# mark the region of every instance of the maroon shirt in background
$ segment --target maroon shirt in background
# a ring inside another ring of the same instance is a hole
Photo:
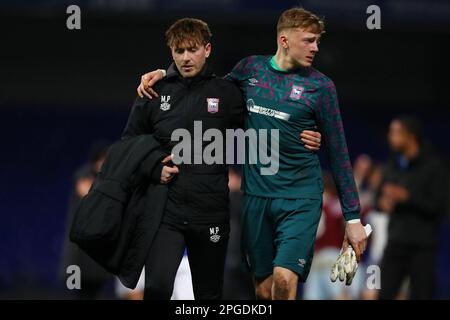
[[[345,225],[340,204],[339,202],[339,198],[336,196],[324,194],[323,201],[322,216],[316,240],[315,251],[318,251],[324,248],[334,248],[341,249],[342,243],[344,236],[344,229]]]

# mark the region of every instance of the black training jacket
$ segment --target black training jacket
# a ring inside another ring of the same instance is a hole
[[[159,180],[155,181],[150,177],[151,173],[165,155],[160,150],[160,143],[151,135],[141,135],[115,142],[109,150],[102,168],[88,194],[80,200],[75,213],[70,232],[70,239],[99,264],[108,271],[118,276],[122,283],[129,288],[135,288],[142,270],[154,237],[158,229],[165,209],[167,192],[167,186],[159,184]]]
[[[201,142],[201,153],[212,141],[204,141],[200,136],[196,137],[194,143],[195,132],[202,134],[209,129],[217,129],[222,133],[223,141],[225,146],[226,129],[240,128],[243,124],[244,112],[244,101],[241,91],[232,83],[214,75],[207,64],[199,74],[192,78],[182,78],[173,63],[163,80],[157,83],[154,88],[160,97],[151,99],[138,97],[134,104],[125,129],[123,133],[123,138],[144,134],[152,134],[161,144],[164,152],[171,154],[174,146],[181,142],[190,144],[192,150],[183,149],[187,153],[180,152],[184,157],[188,152],[191,163],[177,164],[180,172],[169,185],[169,198],[175,205],[179,213],[169,213],[173,219],[200,223],[218,222],[228,219],[228,174],[225,155],[225,150],[221,150],[223,163],[206,164],[201,156],[201,163],[194,162],[194,151],[198,150]],[[178,141],[173,141],[172,134],[176,129],[186,129],[182,134],[186,139],[182,138]],[[155,176],[160,174],[163,165],[160,165]],[[201,121],[201,130],[198,122],[194,131],[196,121]]]

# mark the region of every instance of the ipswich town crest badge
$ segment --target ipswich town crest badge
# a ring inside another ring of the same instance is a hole
[[[207,98],[207,111],[210,113],[217,113],[219,110],[219,99],[217,98]]]
[[[292,88],[290,96],[291,99],[295,100],[299,100],[304,90],[304,88],[303,87],[294,85]]]

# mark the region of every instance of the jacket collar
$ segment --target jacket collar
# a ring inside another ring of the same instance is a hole
[[[175,64],[175,63],[172,62],[167,71],[166,79],[176,80],[180,81],[185,84],[188,85],[202,81],[200,80],[211,78],[216,76],[212,70],[212,69],[208,63],[206,63],[200,73],[193,77],[189,78],[183,78],[180,74]]]

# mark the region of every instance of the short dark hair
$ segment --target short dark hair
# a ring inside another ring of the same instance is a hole
[[[416,117],[412,115],[402,115],[395,117],[394,121],[399,121],[405,128],[410,134],[414,135],[417,141],[417,142],[421,143],[423,138],[423,127],[421,121]]]
[[[212,36],[211,32],[207,23],[199,19],[191,18],[185,18],[177,20],[174,24],[169,27],[165,34],[168,47],[177,47],[181,45],[186,43],[194,45],[195,44],[205,45],[209,43]]]

